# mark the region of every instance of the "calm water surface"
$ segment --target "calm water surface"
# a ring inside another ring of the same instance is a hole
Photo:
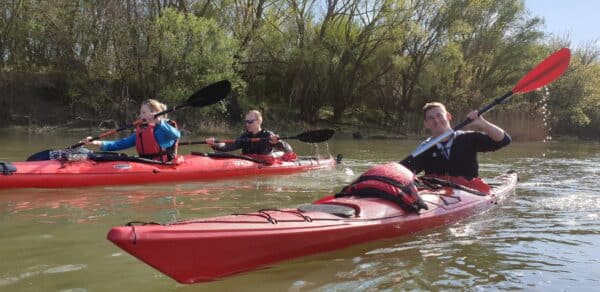
[[[256,177],[208,182],[152,185],[39,190],[0,190],[0,291],[307,291],[405,290],[512,290],[519,289],[539,291],[597,290],[600,284],[600,193],[597,189],[600,179],[600,144],[590,142],[580,142],[516,143],[496,153],[480,155],[482,176],[491,176],[513,168],[520,173],[520,182],[515,193],[495,209],[464,222],[414,235],[362,245],[338,251],[280,263],[267,268],[204,284],[181,285],[120,250],[104,238],[110,227],[133,221],[168,221],[252,211],[266,207],[294,207],[338,190],[372,165],[402,158],[419,143],[411,140],[380,140],[362,141],[338,139],[329,142],[329,152],[345,154],[345,164],[334,171],[324,170],[286,176]],[[39,150],[63,147],[75,143],[82,135],[27,135],[3,130],[0,146],[0,160],[18,161]],[[311,146],[291,141],[300,154],[312,154],[314,150]],[[194,151],[206,151],[206,146],[194,146]],[[320,152],[325,154],[328,150],[321,145]]]

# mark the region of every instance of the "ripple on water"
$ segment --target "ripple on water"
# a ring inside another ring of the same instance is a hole
[[[544,200],[540,201],[540,207],[556,210],[572,212],[576,213],[588,211],[596,212],[600,211],[600,196],[586,192],[573,191],[560,196],[550,197]]]
[[[88,266],[84,264],[70,264],[68,265],[53,267],[45,270],[44,273],[49,274],[59,273],[63,273],[81,270],[86,268]]]
[[[49,267],[48,265],[38,265],[27,268],[26,270],[18,275],[14,276],[9,275],[0,279],[0,287],[14,284],[26,279],[42,274],[51,274],[71,272],[80,270],[84,269],[88,266],[84,264],[68,264],[70,265],[65,265],[53,267]],[[86,291],[84,290],[65,290],[68,291]],[[80,289],[79,287],[74,289]]]
[[[15,276],[9,275],[0,279],[0,287],[9,285],[14,284],[21,281],[41,274],[50,274],[63,273],[81,270],[87,267],[85,264],[69,264],[71,265],[66,265],[54,267],[48,267],[48,265],[38,265],[27,268],[25,271]]]
[[[5,286],[18,282],[20,279],[19,277],[9,276],[10,277],[6,277],[0,278],[0,287]]]

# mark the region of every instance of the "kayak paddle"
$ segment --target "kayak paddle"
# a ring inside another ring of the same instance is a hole
[[[480,116],[497,105],[504,103],[514,94],[525,93],[537,89],[550,83],[563,74],[569,64],[571,55],[569,48],[562,48],[545,59],[526,75],[514,86],[512,90],[503,95],[478,111],[478,115]],[[468,118],[459,124],[437,137],[419,147],[399,163],[404,164],[408,162],[465,126],[469,124],[472,120]]]
[[[332,129],[322,129],[318,130],[307,131],[302,133],[295,136],[284,136],[278,138],[280,139],[285,140],[296,139],[308,143],[318,143],[326,141],[330,139],[334,135],[335,131]],[[207,144],[206,141],[192,141],[188,142],[179,142],[179,145],[186,145]],[[257,142],[263,140],[270,140],[267,138],[252,138],[248,139],[242,139],[238,141],[246,141]],[[225,143],[227,144],[234,143],[239,140],[233,139],[228,140],[215,140],[215,143]]]
[[[223,80],[214,83],[202,88],[189,97],[185,102],[174,107],[158,113],[154,115],[154,118],[161,116],[185,107],[202,107],[214,104],[224,99],[229,93],[231,89],[231,83],[227,80]],[[92,138],[90,141],[98,140],[121,131],[133,128],[143,123],[140,119],[132,123],[119,128],[110,130]],[[27,158],[27,161],[41,161],[50,159],[49,155],[51,150],[45,150],[34,154]],[[82,141],[78,143],[70,146],[67,149],[73,149],[85,145]]]

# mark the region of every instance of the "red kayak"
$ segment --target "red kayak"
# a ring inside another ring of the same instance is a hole
[[[517,174],[512,171],[492,179],[490,194],[485,194],[458,186],[420,188],[418,192],[427,209],[416,212],[406,211],[396,203],[382,198],[331,197],[294,209],[266,209],[253,213],[177,222],[162,225],[154,224],[137,225],[133,224],[112,228],[108,234],[108,239],[125,251],[181,283],[190,283],[210,281],[226,276],[250,270],[285,260],[344,248],[349,246],[385,238],[392,238],[457,222],[488,210],[514,190],[517,182]]]
[[[91,160],[69,161],[62,162],[55,160],[4,163],[5,172],[0,172],[0,189],[15,188],[58,188],[152,183],[227,178],[246,175],[269,174],[283,174],[323,168],[330,168],[335,166],[336,160],[331,157],[324,158],[300,157],[293,161],[287,161],[276,159],[268,163],[251,157],[225,153],[201,153],[201,155],[184,155],[179,164],[162,164],[131,157],[122,157],[115,161],[95,161]]]

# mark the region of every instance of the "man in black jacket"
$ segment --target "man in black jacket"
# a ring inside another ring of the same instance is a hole
[[[477,110],[468,113],[467,117],[472,120],[471,125],[478,128],[481,131],[457,131],[447,138],[406,163],[404,165],[415,173],[425,171],[425,175],[457,176],[461,176],[469,180],[478,177],[478,169],[477,152],[487,152],[497,150],[507,145],[511,142],[511,138],[503,129],[489,122],[479,115]],[[422,145],[451,129],[450,123],[452,116],[446,109],[443,103],[436,102],[427,103],[423,108],[424,114],[424,125],[431,133],[431,137],[424,141]]]
[[[279,139],[279,135],[275,134],[272,132],[261,128],[263,120],[262,115],[258,110],[250,110],[245,117],[245,127],[246,131],[238,137],[234,143],[224,144],[226,143],[217,143],[214,137],[206,139],[206,143],[211,146],[214,150],[226,152],[235,150],[242,149],[242,154],[259,154],[264,155],[271,154],[274,149],[289,153],[293,152],[292,147],[287,143]]]

